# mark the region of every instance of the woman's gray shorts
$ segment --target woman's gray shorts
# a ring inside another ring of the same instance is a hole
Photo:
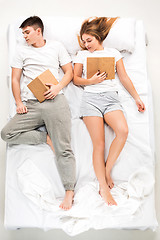
[[[117,110],[122,110],[123,112],[123,108],[119,101],[118,94],[116,91],[112,92],[113,91],[107,91],[109,92],[96,93],[84,92],[81,104],[80,111],[80,115],[81,117],[90,116],[96,116],[103,117],[106,113]]]

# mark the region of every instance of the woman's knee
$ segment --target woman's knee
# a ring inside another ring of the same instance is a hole
[[[122,139],[126,140],[128,136],[129,130],[127,125],[122,125],[124,126],[120,126],[117,132],[117,136]]]

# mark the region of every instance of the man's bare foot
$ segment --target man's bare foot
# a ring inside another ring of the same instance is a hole
[[[115,186],[114,185],[113,181],[109,173],[106,173],[106,180],[109,188],[111,189]]]
[[[55,153],[55,151],[51,140],[48,134],[47,135],[47,143],[51,148],[54,153]]]
[[[103,187],[100,187],[99,193],[103,199],[109,206],[116,205],[117,205],[116,201],[114,199],[111,194],[107,185]]]
[[[59,207],[64,210],[68,210],[71,209],[73,203],[74,193],[73,191],[68,190],[68,192],[67,190],[63,201],[60,205]]]

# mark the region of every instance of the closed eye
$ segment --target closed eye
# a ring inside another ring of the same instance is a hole
[[[27,30],[21,33],[25,34],[29,34],[31,32]]]

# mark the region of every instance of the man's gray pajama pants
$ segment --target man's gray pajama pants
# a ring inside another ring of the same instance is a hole
[[[28,100],[26,104],[28,111],[26,114],[16,114],[1,131],[1,136],[3,140],[11,144],[37,144],[46,143],[47,133],[36,129],[45,124],[48,134],[52,141],[54,147],[57,160],[59,173],[61,177],[62,182],[64,186],[65,190],[74,190],[75,182],[75,159],[70,145],[71,139],[71,121],[70,110],[66,99],[63,94],[58,94],[54,99],[50,100],[46,100],[40,104],[37,100]]]

